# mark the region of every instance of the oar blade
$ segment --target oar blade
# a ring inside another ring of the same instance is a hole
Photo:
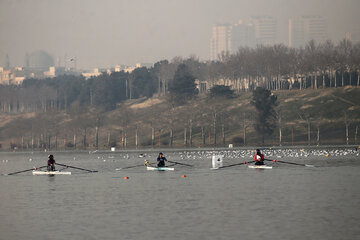
[[[193,165],[182,163],[173,161],[169,161],[168,159],[168,162],[172,163],[186,166],[193,167]]]
[[[233,164],[225,166],[220,167],[217,169],[221,169],[235,166],[244,165],[255,162],[256,161],[251,161],[247,162],[243,162],[235,164]]]
[[[291,162],[282,161],[278,160],[265,159],[263,160],[269,161],[281,163],[287,164],[300,166],[311,167],[315,167],[314,165],[304,164],[295,163]]]
[[[40,169],[48,166],[46,165],[44,166],[43,166],[36,168],[34,167],[30,169],[19,171],[7,174],[4,175],[13,175],[26,172],[38,169]]]
[[[61,164],[59,163],[55,163],[58,165],[71,168],[85,171],[90,172],[99,172],[96,170],[90,170],[86,169],[73,166]]]
[[[123,168],[119,168],[116,170],[122,170],[129,169],[142,166],[146,166],[146,164],[140,164],[138,165],[125,167]]]

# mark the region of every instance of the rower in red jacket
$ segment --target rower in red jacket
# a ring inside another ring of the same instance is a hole
[[[256,149],[255,160],[255,165],[264,165],[264,156],[260,151],[259,149]]]

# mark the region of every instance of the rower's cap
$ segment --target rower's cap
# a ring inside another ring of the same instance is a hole
[[[256,149],[257,152],[260,152],[260,149]]]
[[[160,151],[159,155],[163,155],[162,151],[161,153]]]
[[[55,157],[53,155],[49,155],[48,158],[52,158],[51,159]]]

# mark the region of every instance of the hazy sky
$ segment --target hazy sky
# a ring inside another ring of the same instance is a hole
[[[279,42],[288,43],[288,19],[293,16],[310,15],[320,15],[326,18],[328,22],[328,35],[332,40],[337,41],[343,37],[347,31],[354,32],[360,32],[360,0],[0,0],[0,63],[3,64],[4,55],[9,54],[11,66],[24,65],[24,53],[43,49],[53,55],[56,62],[60,56],[62,66],[64,62],[64,56],[72,57],[76,56],[79,68],[109,67],[118,64],[133,64],[137,62],[154,62],[164,59],[171,59],[176,56],[188,57],[193,54],[204,60],[209,59],[209,41],[213,24],[222,23],[236,23],[240,19],[247,19],[252,16],[261,15],[268,15],[276,17],[278,22]]]

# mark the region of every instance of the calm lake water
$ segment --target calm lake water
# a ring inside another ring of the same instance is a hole
[[[0,239],[87,239],[226,239],[360,239],[360,152],[350,149],[338,149],[307,150],[299,149],[279,149],[265,151],[265,157],[304,164],[312,164],[318,167],[307,167],[276,163],[269,163],[274,166],[272,170],[250,169],[245,166],[237,166],[220,170],[210,170],[212,151],[168,151],[164,153],[169,160],[195,165],[192,168],[176,164],[174,172],[152,172],[140,167],[116,171],[114,169],[143,163],[145,159],[154,162],[157,152],[145,152],[144,158],[139,158],[139,152],[97,152],[93,153],[81,152],[54,153],[56,162],[89,169],[97,169],[99,173],[86,173],[73,169],[66,170],[72,172],[72,176],[32,176],[30,172],[9,176],[0,175]],[[0,153],[0,173],[4,174],[45,165],[47,160],[47,153]],[[220,151],[224,158],[224,165],[252,160],[252,152],[247,150]]]

